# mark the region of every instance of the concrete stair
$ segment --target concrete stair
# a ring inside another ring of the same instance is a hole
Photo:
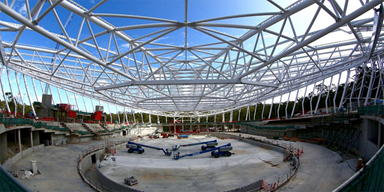
[[[110,131],[106,126],[105,124],[100,124],[100,125],[103,129],[107,131],[107,133],[110,133]]]
[[[64,128],[68,128],[69,129],[69,133],[72,134],[74,133],[72,129],[67,126],[64,122],[60,122],[60,125]]]
[[[87,124],[83,123],[82,122],[82,126],[94,135],[96,135],[98,134],[94,132]]]

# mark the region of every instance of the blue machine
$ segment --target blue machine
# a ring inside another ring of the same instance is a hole
[[[140,154],[144,153],[145,150],[142,148],[145,147],[157,150],[161,150],[163,151],[165,155],[170,156],[172,153],[172,151],[170,151],[167,149],[151,146],[137,143],[129,141],[128,142],[126,145],[126,148],[128,148],[128,153],[132,153],[136,151]]]
[[[209,141],[196,143],[181,145],[177,146],[178,145],[174,145],[172,148],[173,151],[177,151],[180,147],[185,147],[197,145],[204,144],[206,144],[206,146],[202,146],[201,148],[204,152],[207,148],[214,148],[218,145],[217,140],[211,140],[213,141]]]
[[[230,156],[233,154],[230,151],[233,149],[231,145],[228,146],[222,147],[221,147],[216,151],[212,151],[211,154],[211,156],[215,156],[213,157],[218,158],[220,156]]]
[[[233,154],[229,151],[233,149],[232,148],[231,143],[228,143],[228,144],[206,150],[189,154],[181,155],[180,156],[180,152],[174,153],[174,159],[177,160],[181,158],[183,158],[189,156],[194,156],[210,152],[212,153],[210,154],[216,158],[217,158],[220,156],[230,156]],[[216,151],[217,150],[219,151]]]

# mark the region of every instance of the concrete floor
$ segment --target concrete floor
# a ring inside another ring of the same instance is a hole
[[[191,157],[186,157],[174,161],[173,156],[167,156],[161,151],[145,148],[144,154],[132,153],[127,153],[127,149],[121,149],[117,151],[115,163],[109,158],[101,163],[101,171],[106,175],[117,182],[122,184],[125,177],[133,176],[138,180],[139,184],[131,187],[138,190],[159,192],[162,191],[226,191],[247,185],[259,179],[268,180],[282,176],[289,172],[289,163],[282,162],[283,154],[278,152],[260,148],[250,144],[231,139],[223,140],[214,137],[200,136],[194,136],[187,139],[148,139],[137,142],[143,144],[171,149],[171,145],[176,145],[214,140],[218,140],[218,147],[231,142],[235,154],[229,157],[222,157],[216,158],[212,157],[210,153],[203,154]],[[195,145],[197,146],[183,147],[179,149],[180,155],[197,152],[201,151],[201,145]]]
[[[234,140],[218,140],[219,146],[231,142],[235,154],[230,157],[213,158],[209,153],[191,157],[187,157],[177,160],[172,159],[173,156],[165,156],[163,152],[146,148],[144,154],[128,154],[125,148],[117,151],[115,166],[111,160],[102,163],[102,171],[110,177],[121,183],[124,177],[135,176],[140,183],[133,188],[145,191],[225,191],[249,184],[259,179],[263,179],[267,183],[275,181],[277,177],[284,175],[289,169],[288,163],[283,163],[281,153],[256,147],[252,145]],[[29,179],[19,179],[24,185],[34,191],[93,191],[88,185],[83,182],[77,172],[77,158],[79,153],[91,146],[100,144],[105,141],[92,141],[94,142],[64,146],[50,146],[29,155],[18,161],[13,169],[30,169],[30,160],[35,159],[42,174]],[[354,174],[346,162],[340,163],[335,162],[341,159],[338,154],[321,146],[294,141],[293,145],[298,148],[304,147],[304,153],[301,159],[302,164],[296,176],[286,185],[282,187],[279,191],[331,191]],[[187,139],[165,139],[143,140],[138,142],[171,149],[173,143],[190,143],[217,139],[204,136]],[[179,149],[181,154],[200,151],[200,145]],[[357,161],[351,161],[350,165],[354,167]],[[273,167],[272,164],[280,164]]]
[[[300,159],[301,164],[297,173],[292,179],[292,180],[282,187],[279,191],[289,192],[306,191],[332,191],[352,176],[355,172],[350,168],[354,168],[357,164],[357,160],[353,159],[339,163],[338,163],[341,159],[339,154],[326,148],[322,146],[304,142],[290,142],[295,148],[299,148],[304,150],[304,152]],[[242,134],[244,136],[251,136],[260,139],[269,140],[264,137],[252,135]],[[286,141],[279,141],[279,143],[289,143]],[[349,167],[348,162],[350,165]]]
[[[77,169],[77,159],[80,153],[90,147],[93,146],[104,143],[104,141],[93,141],[91,142],[73,145],[53,146],[47,146],[41,150],[30,154],[16,162],[13,166],[14,171],[22,169],[27,170],[31,170],[31,160],[36,160],[38,169],[40,170],[42,174],[33,176],[31,179],[25,179],[17,178],[21,183],[33,191],[46,192],[50,192],[55,191],[59,192],[78,191],[84,192],[95,191],[85,183],[83,181],[79,175]],[[118,140],[119,138],[114,139]]]

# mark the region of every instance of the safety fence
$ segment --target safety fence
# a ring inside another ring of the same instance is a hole
[[[358,114],[363,115],[369,114],[371,115],[375,115],[384,116],[384,106],[380,105],[381,106],[371,106],[359,107],[358,110]]]
[[[294,125],[278,126],[260,126],[252,124],[240,122],[240,125],[245,126],[246,126],[257,129],[274,130],[279,130],[296,129],[300,129],[300,127],[298,126],[295,127]]]
[[[30,190],[23,185],[17,180],[5,169],[0,165],[0,191],[9,192],[13,191],[24,192],[29,192],[32,190]]]
[[[0,123],[4,124],[5,127],[17,126],[28,125],[33,125],[34,123],[33,119],[21,118],[9,118],[1,117],[0,119]]]

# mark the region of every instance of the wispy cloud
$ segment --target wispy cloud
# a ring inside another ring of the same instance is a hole
[[[26,5],[24,2],[18,10],[18,13],[24,16],[25,18],[27,15]]]
[[[130,44],[128,43],[124,43],[126,44],[122,44],[121,47],[124,48],[129,48]]]
[[[266,34],[268,35],[263,35],[264,38],[271,38],[275,36],[271,34]]]
[[[93,4],[95,4],[95,0],[93,0],[89,1]]]
[[[157,42],[165,40],[170,38],[170,36],[165,36],[161,37],[153,41],[153,42]]]

